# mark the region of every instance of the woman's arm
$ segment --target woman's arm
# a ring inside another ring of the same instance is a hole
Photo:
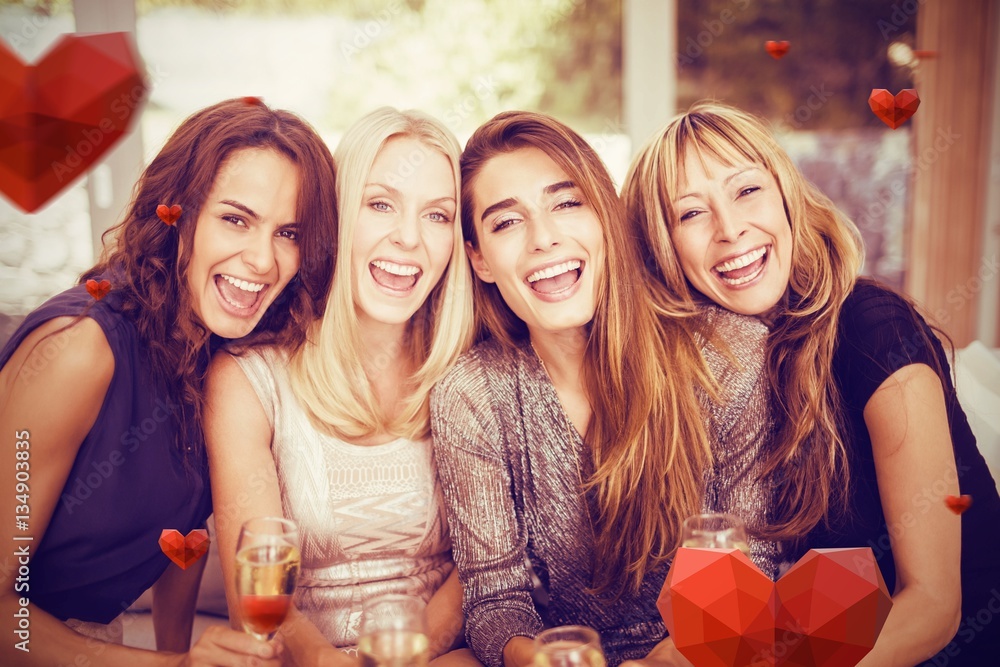
[[[453,568],[449,576],[433,595],[428,603],[426,611],[428,622],[428,629],[430,657],[435,658],[449,651],[454,648],[461,636],[464,625],[464,615],[462,609],[462,598],[463,594],[457,568]]]
[[[283,516],[276,466],[270,449],[273,432],[259,399],[244,372],[230,354],[220,353],[213,359],[207,379],[204,425],[211,479],[218,546],[232,628],[242,628],[235,582],[235,556],[240,527],[250,518],[266,516]],[[340,665],[355,667],[356,661],[330,644],[310,620],[293,608],[279,631],[294,665]]]
[[[14,475],[0,475],[0,513],[9,518],[0,529],[0,542],[25,546],[33,553],[44,535],[81,444],[95,422],[114,373],[114,356],[99,325],[88,317],[59,332],[72,318],[55,318],[31,332],[0,372],[0,450],[7,459],[8,470],[14,471],[17,451],[26,451],[29,475],[28,531],[13,530],[17,490]],[[0,643],[0,664],[51,666],[57,664],[86,664],[110,667],[160,667],[186,665],[248,665],[252,659],[260,664],[277,665],[277,661],[255,659],[254,654],[270,658],[274,649],[249,637],[208,632],[189,654],[158,653],[101,642],[76,633],[59,620],[34,605],[21,606],[21,597],[30,601],[30,590],[13,590],[21,563],[17,557],[6,557],[0,564],[0,628],[8,639]],[[16,611],[26,607],[30,621],[30,640],[23,651],[15,646]],[[15,445],[18,439],[31,443],[25,450]],[[15,537],[32,537],[31,541],[14,541]],[[29,432],[27,439],[17,434]]]
[[[864,417],[871,438],[882,508],[889,528],[897,579],[892,609],[874,648],[859,665],[909,666],[920,663],[944,647],[957,631],[961,614],[961,582],[960,569],[961,521],[945,506],[945,496],[958,494],[957,473],[941,381],[935,372],[926,364],[911,364],[901,368],[884,381],[865,406]]]
[[[511,473],[503,451],[500,427],[490,405],[490,393],[480,370],[470,364],[459,369],[468,372],[468,376],[457,380],[455,371],[432,391],[431,410],[436,461],[444,492],[455,561],[464,591],[468,640],[477,657],[489,667],[521,667],[532,660],[531,639],[543,626],[531,598],[532,582],[525,564],[527,531],[513,499]]]
[[[199,589],[207,559],[207,554],[186,569],[170,564],[153,587],[152,617],[157,649],[163,651],[186,652],[190,646],[192,630]]]

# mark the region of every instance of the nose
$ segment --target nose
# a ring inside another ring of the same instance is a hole
[[[714,239],[718,242],[736,242],[747,230],[747,224],[737,212],[730,207],[724,204],[719,204],[713,207],[713,217],[715,225],[715,230]]]
[[[256,275],[269,274],[275,265],[275,257],[273,243],[274,238],[269,230],[257,229],[250,236],[242,254],[243,261]]]
[[[561,242],[561,232],[555,220],[544,212],[540,212],[532,217],[528,225],[528,240],[533,251],[544,251],[556,246]]]
[[[420,223],[419,216],[412,212],[406,212],[397,217],[395,225],[390,236],[390,241],[396,246],[402,249],[413,249],[419,246],[420,240]]]

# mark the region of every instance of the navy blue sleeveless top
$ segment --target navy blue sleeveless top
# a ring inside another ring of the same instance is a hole
[[[955,394],[944,349],[918,314],[915,319],[907,304],[899,296],[865,279],[857,284],[841,309],[837,346],[833,359],[833,372],[844,406],[851,469],[849,517],[840,517],[829,530],[820,523],[809,536],[807,547],[872,547],[890,594],[895,589],[896,573],[890,541],[891,532],[905,530],[907,525],[887,526],[878,489],[871,441],[863,415],[864,407],[878,387],[897,370],[909,364],[923,363],[941,368],[945,373],[944,391],[960,491],[973,497],[972,506],[961,515],[962,622],[958,632],[946,648],[920,665],[975,666],[995,664],[1000,651],[1000,494]],[[945,482],[953,479],[936,480],[914,502],[910,512],[913,522],[932,504],[945,504]],[[926,344],[923,334],[928,334],[932,344]],[[935,549],[934,543],[927,543],[926,549]]]
[[[44,536],[32,550],[30,590],[23,596],[56,618],[108,623],[116,617],[158,579],[167,567],[176,567],[162,552],[158,544],[162,529],[176,529],[185,535],[192,529],[202,527],[211,512],[210,488],[204,460],[186,465],[175,443],[174,411],[180,409],[176,397],[169,395],[150,370],[147,350],[140,341],[135,325],[117,310],[121,298],[113,291],[96,303],[82,285],[57,295],[29,315],[0,352],[0,366],[4,366],[26,335],[51,318],[79,315],[88,304],[94,304],[85,314],[100,325],[114,355],[114,373],[96,421],[82,443]],[[31,459],[34,466],[45,464]]]

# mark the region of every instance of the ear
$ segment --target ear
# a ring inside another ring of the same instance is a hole
[[[496,283],[495,279],[490,268],[483,257],[481,251],[473,246],[472,241],[465,241],[465,249],[472,265],[474,271],[481,280],[488,283]]]

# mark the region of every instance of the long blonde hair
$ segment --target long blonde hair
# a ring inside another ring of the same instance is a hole
[[[406,340],[409,356],[419,367],[406,384],[411,390],[401,405],[381,406],[362,360],[363,341],[354,301],[351,257],[354,235],[369,174],[378,153],[391,137],[411,137],[446,156],[453,169],[456,195],[460,190],[458,157],[461,150],[453,134],[437,120],[418,111],[399,111],[385,106],[363,117],[346,132],[335,151],[340,232],[335,271],[323,318],[312,324],[308,342],[297,350],[290,362],[291,387],[316,427],[344,438],[355,439],[381,433],[417,439],[429,434],[429,391],[471,343],[473,319],[470,270],[464,253],[462,229],[455,219],[453,252],[446,272],[408,324]]]
[[[683,314],[698,312],[706,300],[686,280],[669,235],[678,222],[674,208],[687,151],[696,151],[699,156],[710,155],[727,165],[738,159],[761,165],[773,175],[781,191],[792,238],[792,255],[789,287],[775,317],[768,340],[767,365],[777,425],[776,437],[767,450],[764,475],[777,480],[775,506],[768,526],[759,531],[762,538],[797,540],[828,516],[832,507],[844,508],[849,475],[847,454],[841,432],[841,405],[831,370],[840,309],[857,280],[863,261],[863,247],[857,227],[837,210],[831,201],[805,179],[760,120],[738,109],[715,103],[700,103],[672,120],[645,145],[629,169],[622,195],[629,218],[642,230],[642,239],[651,252],[648,267],[661,310]]]
[[[694,389],[696,382],[706,387],[710,381],[693,336],[679,319],[659,320],[646,291],[636,230],[629,227],[610,176],[597,154],[577,133],[549,116],[526,112],[504,112],[483,125],[471,137],[462,156],[462,217],[465,236],[478,247],[472,202],[477,176],[492,157],[527,147],[539,148],[579,186],[603,226],[606,254],[595,314],[590,324],[584,362],[584,385],[593,410],[585,440],[593,456],[595,471],[584,487],[596,495],[594,589],[619,593],[629,586],[638,591],[645,573],[668,560],[678,544],[681,523],[685,517],[700,510],[703,472],[711,453]],[[528,336],[526,326],[508,307],[494,284],[475,281],[477,317],[481,326],[508,347]]]

